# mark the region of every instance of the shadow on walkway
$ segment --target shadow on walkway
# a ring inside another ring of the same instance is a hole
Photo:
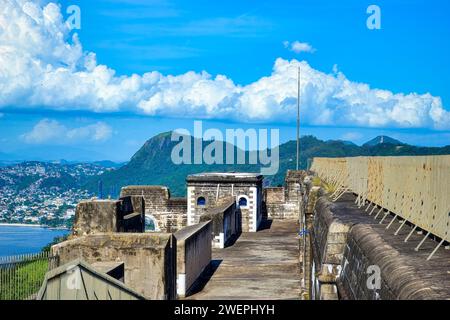
[[[202,274],[193,285],[189,291],[186,297],[188,297],[202,291],[211,278],[219,267],[223,260],[216,259],[212,259],[208,267],[206,267]]]

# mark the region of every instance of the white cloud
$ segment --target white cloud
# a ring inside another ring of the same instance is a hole
[[[33,144],[40,144],[44,143],[61,144],[84,141],[99,142],[108,140],[112,134],[112,129],[106,124],[102,122],[97,122],[97,123],[81,127],[73,128],[69,128],[55,120],[47,119],[43,119],[36,124],[30,132],[26,133],[21,136],[26,143]]]
[[[293,123],[296,117],[297,69],[300,65],[302,80],[301,103],[302,123],[311,125],[416,128],[450,129],[450,112],[445,109],[440,98],[430,94],[400,93],[371,88],[368,84],[353,82],[335,68],[330,75],[312,68],[306,61],[276,59],[272,73],[246,86],[238,85],[224,75],[212,76],[206,72],[189,72],[176,76],[162,74],[156,71],[128,76],[117,76],[114,70],[104,65],[98,64],[94,53],[84,52],[76,34],[69,39],[70,34],[57,5],[50,3],[44,6],[22,0],[0,0],[0,93],[0,107],[19,108],[45,108],[57,110],[87,110],[93,112],[134,112],[139,114],[182,117],[232,119],[243,122],[278,121]],[[308,48],[294,43],[288,46],[302,51]],[[70,133],[75,137],[79,133]]]
[[[317,50],[316,49],[312,47],[309,43],[305,43],[297,41],[295,41],[291,43],[288,41],[284,41],[283,43],[285,47],[286,48],[298,54],[302,52],[313,53]]]

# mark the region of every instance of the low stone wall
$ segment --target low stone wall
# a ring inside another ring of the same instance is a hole
[[[284,187],[279,187],[265,188],[263,194],[266,217],[270,219],[294,219],[299,220],[304,213],[304,208],[307,201],[306,198],[308,191],[308,186],[304,180],[308,174],[304,171],[288,170],[285,179],[285,183]]]
[[[186,227],[176,232],[174,235],[177,241],[177,293],[179,297],[184,297],[189,294],[190,290],[203,272],[209,265],[212,257],[212,221],[208,221],[195,225]]]
[[[269,219],[299,219],[299,205],[298,201],[287,201],[285,195],[286,195],[286,191],[284,187],[276,187],[272,188],[265,188],[263,193],[266,212]]]
[[[158,233],[100,233],[83,236],[54,245],[51,249],[52,255],[58,256],[60,266],[76,259],[83,259],[90,264],[98,262],[123,262],[125,270],[124,284],[145,297],[153,300],[176,299],[176,241],[172,234]]]
[[[445,290],[434,280],[431,274],[424,276],[420,269],[425,268],[431,272],[440,272],[431,270],[440,264],[431,264],[426,259],[426,254],[416,252],[412,243],[405,244],[402,238],[381,224],[366,212],[354,205],[354,195],[346,194],[336,203],[329,201],[326,196],[319,197],[315,205],[312,238],[313,260],[311,274],[313,287],[312,292],[312,298],[325,300],[336,299],[376,300],[419,299],[441,299],[446,296]],[[419,262],[422,266],[418,267]]]
[[[431,299],[436,300],[443,299],[431,288],[430,284],[425,282],[416,272],[414,267],[407,261],[399,255],[398,251],[393,248],[385,241],[369,226],[360,224],[353,226],[350,231],[344,254],[342,271],[338,280],[339,290],[342,297],[346,299],[383,300],[429,300]],[[371,273],[380,271],[380,289],[376,290],[372,289],[367,285],[368,279],[368,269]]]
[[[236,207],[236,203],[234,198],[230,197],[221,201],[219,206],[207,210],[200,218],[200,222],[212,221],[212,228],[213,236],[212,243],[214,248],[224,248],[231,239],[241,233],[241,216],[240,211]]]
[[[332,210],[330,210],[331,204],[326,197],[321,197],[316,201],[315,208],[315,212],[313,228],[312,247],[313,251],[312,280],[313,289],[312,295],[313,299],[326,300],[331,300],[338,299],[337,285],[336,281],[341,269],[341,265],[343,260],[343,254],[347,239],[347,235],[350,228],[350,225],[344,223],[334,216]]]
[[[145,227],[144,212],[145,209],[142,197],[136,196],[128,197],[124,197],[119,200],[98,200],[96,199],[83,201],[78,204],[76,208],[76,212],[73,229],[73,236],[79,236],[97,233],[108,232],[143,232]]]

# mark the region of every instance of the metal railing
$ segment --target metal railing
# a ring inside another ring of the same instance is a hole
[[[49,252],[40,252],[42,253],[27,254],[12,256],[0,257],[0,300],[30,300],[34,299],[42,284],[46,273],[50,270],[58,266],[58,257],[51,256]]]

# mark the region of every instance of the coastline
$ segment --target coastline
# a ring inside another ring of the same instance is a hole
[[[2,226],[21,227],[28,227],[43,228],[51,230],[64,230],[69,231],[72,229],[65,227],[50,227],[46,225],[34,224],[15,223],[0,223],[0,227]]]
[[[38,227],[42,228],[46,227],[45,225],[33,224],[14,223],[0,223],[0,226],[11,226],[28,227]]]

